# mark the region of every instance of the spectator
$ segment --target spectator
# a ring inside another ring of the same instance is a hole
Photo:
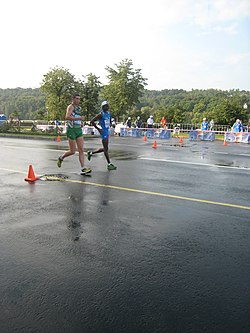
[[[153,115],[149,115],[151,116],[147,119],[147,127],[149,128],[153,128],[154,118],[153,120]]]
[[[232,128],[232,132],[243,132],[243,126],[240,120],[241,119],[237,119]]]
[[[115,130],[116,124],[115,120],[113,117],[111,120],[111,128],[112,126]]]
[[[214,127],[214,120],[212,119],[209,124],[209,128],[211,132],[212,131]]]
[[[248,121],[247,127],[247,131],[250,132],[250,118]]]
[[[141,128],[142,126],[142,119],[141,121],[140,116],[138,116],[135,122],[136,129],[137,128]]]
[[[130,128],[131,128],[132,124],[131,117],[128,117],[127,121],[126,122],[126,126]]]
[[[161,123],[161,127],[166,128],[167,123],[165,118],[163,117],[165,116],[163,116],[160,122]]]
[[[202,121],[201,127],[202,131],[207,131],[208,130],[208,126],[209,126],[208,122],[206,118],[203,118],[203,123]]]

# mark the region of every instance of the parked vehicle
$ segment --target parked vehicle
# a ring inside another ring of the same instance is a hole
[[[0,126],[7,121],[7,119],[5,115],[4,114],[0,114]]]

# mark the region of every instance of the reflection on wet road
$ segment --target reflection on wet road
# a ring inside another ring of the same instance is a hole
[[[0,221],[0,277],[1,281],[0,298],[0,312],[1,332],[151,332],[250,332],[249,291],[250,221],[249,217],[250,179],[249,145],[230,145],[224,148],[221,142],[193,144],[185,141],[183,147],[178,146],[178,142],[159,142],[156,150],[151,148],[153,142],[112,137],[111,158],[119,168],[111,172],[107,171],[105,160],[102,155],[96,156],[87,165],[93,169],[91,178],[78,175],[78,156],[70,157],[59,170],[56,165],[58,154],[67,148],[66,142],[54,143],[7,139],[1,140],[0,151],[3,157],[0,167],[1,216]],[[24,175],[31,162],[37,175],[60,176],[62,181],[38,181],[32,185],[25,182]],[[85,141],[85,149],[94,149],[100,145],[100,139]]]

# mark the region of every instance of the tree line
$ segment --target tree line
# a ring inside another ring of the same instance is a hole
[[[139,115],[144,123],[151,113],[157,123],[164,116],[168,123],[186,123],[191,124],[200,123],[204,117],[213,119],[215,123],[232,125],[237,117],[246,123],[250,117],[250,92],[243,90],[223,90],[211,89],[203,90],[195,89],[188,91],[181,89],[147,90],[147,79],[143,77],[141,69],[134,69],[132,60],[126,59],[112,67],[106,66],[108,83],[104,85],[100,82],[100,78],[91,72],[78,80],[68,69],[61,67],[52,68],[43,77],[41,87],[36,89],[25,89],[21,88],[9,89],[0,89],[0,112],[9,117],[22,119],[47,120],[64,119],[66,108],[71,101],[73,93],[79,93],[81,97],[81,107],[88,120],[99,111],[101,100],[105,99],[109,101],[112,116],[118,121],[124,121],[129,115],[134,119]]]

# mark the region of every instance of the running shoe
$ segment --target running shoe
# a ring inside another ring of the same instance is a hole
[[[93,171],[89,168],[83,168],[81,171],[81,175],[87,175],[91,173]]]
[[[91,160],[92,156],[92,152],[90,151],[87,152],[87,157],[89,161]]]
[[[110,163],[107,165],[107,169],[110,170],[115,170],[118,168],[115,166],[111,163]]]
[[[61,157],[60,155],[57,161],[57,166],[60,168],[62,164],[63,160]]]

